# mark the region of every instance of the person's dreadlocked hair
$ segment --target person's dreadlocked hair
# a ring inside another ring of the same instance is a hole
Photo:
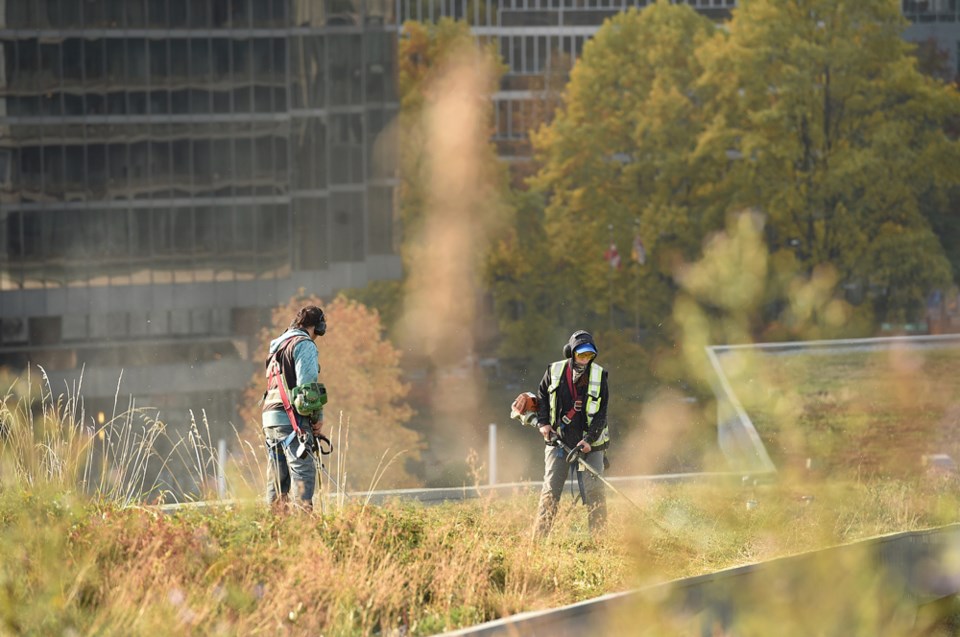
[[[300,309],[295,317],[290,323],[289,328],[305,329],[312,326],[314,327],[319,326],[324,317],[323,311],[318,306],[308,305]]]

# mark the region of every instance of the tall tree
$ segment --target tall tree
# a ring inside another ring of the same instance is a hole
[[[901,37],[905,24],[895,0],[749,0],[740,4],[726,30],[698,51],[706,69],[699,85],[713,120],[701,137],[698,154],[732,159],[719,187],[730,195],[729,208],[761,210],[767,217],[765,232],[770,251],[791,253],[806,273],[827,262],[838,269],[840,283],[867,288],[880,319],[906,320],[920,311],[927,292],[948,282],[950,271],[941,246],[920,206],[923,199],[945,202],[944,193],[960,179],[958,145],[944,135],[944,123],[960,109],[957,93],[918,72],[911,48]]]
[[[615,305],[644,315],[643,323],[653,322],[668,312],[672,286],[670,275],[675,258],[696,256],[703,233],[721,222],[700,202],[703,193],[696,191],[696,177],[717,170],[695,155],[698,133],[705,127],[704,112],[696,87],[702,68],[694,51],[714,33],[714,24],[688,7],[662,1],[643,10],[632,9],[609,20],[588,44],[573,70],[562,108],[553,121],[534,136],[534,147],[542,167],[531,183],[549,197],[544,221],[555,270],[563,272],[566,295],[587,301],[598,315],[607,315]],[[603,254],[613,246],[626,264],[637,232],[651,258],[642,267],[636,262],[628,268],[613,268]]]

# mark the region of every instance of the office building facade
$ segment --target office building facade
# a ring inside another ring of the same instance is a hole
[[[395,243],[394,196],[397,179],[390,125],[397,113],[397,26],[394,0],[7,0],[0,7],[0,365],[22,370],[30,361],[47,369],[55,394],[75,385],[83,369],[82,393],[93,413],[111,405],[119,384],[121,406],[131,393],[141,406],[158,406],[161,417],[182,421],[188,408],[217,420],[233,419],[239,393],[260,361],[251,361],[252,337],[268,322],[270,310],[300,291],[329,298],[336,290],[401,276]]]

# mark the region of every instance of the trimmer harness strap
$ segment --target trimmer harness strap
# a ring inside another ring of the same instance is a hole
[[[299,436],[302,432],[299,426],[291,403],[287,392],[285,379],[283,376],[280,364],[281,355],[288,349],[305,340],[310,340],[305,337],[290,337],[280,346],[272,356],[268,368],[268,391],[275,388],[278,390],[284,409],[297,436]]]

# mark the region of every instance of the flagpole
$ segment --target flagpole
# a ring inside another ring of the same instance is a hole
[[[640,270],[639,253],[633,257],[634,267],[636,273],[634,278],[635,292],[635,337],[638,342],[640,341]],[[639,218],[635,218],[634,225],[634,243],[639,236]],[[636,249],[636,245],[634,245],[634,250]]]
[[[608,270],[608,304],[609,326],[612,330],[614,326],[613,315],[613,274],[614,268],[611,262],[609,269]],[[614,243],[613,238],[613,225],[608,223],[609,243],[612,247]]]

